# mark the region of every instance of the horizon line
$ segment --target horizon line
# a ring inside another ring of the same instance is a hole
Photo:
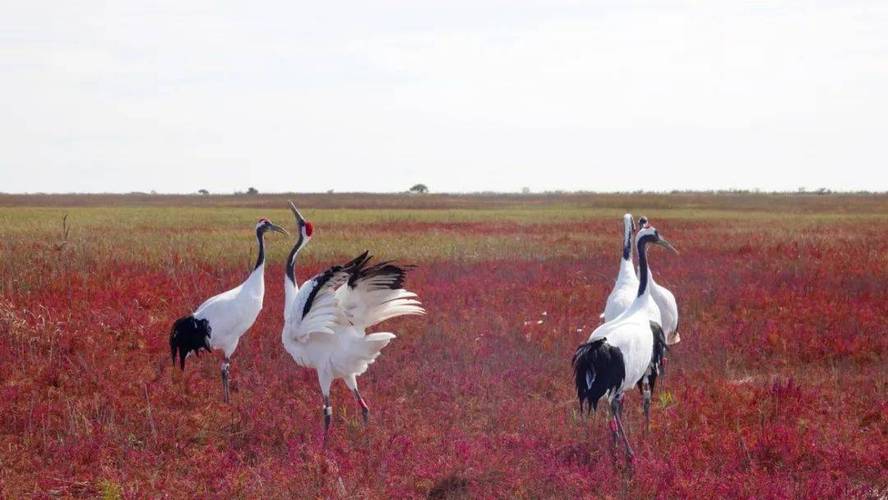
[[[530,196],[539,195],[586,195],[649,194],[653,195],[698,194],[726,195],[735,194],[762,195],[821,195],[840,194],[881,195],[888,194],[888,190],[834,189],[821,187],[816,189],[778,190],[722,188],[714,189],[629,190],[552,190],[530,191],[496,191],[492,190],[466,191],[414,192],[409,190],[393,191],[309,191],[302,192],[290,191],[249,193],[238,191],[227,193],[173,192],[139,191],[117,192],[108,191],[86,192],[6,192],[0,191],[0,196],[173,196],[202,198],[207,197],[233,197],[238,196],[253,197],[293,195],[339,195],[350,194],[390,196],[395,195],[428,196],[463,196],[508,195]]]

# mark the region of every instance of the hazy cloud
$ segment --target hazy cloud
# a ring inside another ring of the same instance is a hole
[[[884,136],[888,91],[888,4],[877,2],[476,2],[363,2],[315,3],[163,2],[145,4],[28,2],[0,7],[0,191],[227,191],[254,186],[263,191],[308,190],[400,190],[420,181],[439,191],[546,189],[798,188],[888,189]]]

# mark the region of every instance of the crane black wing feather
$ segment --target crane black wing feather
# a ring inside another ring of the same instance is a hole
[[[311,279],[314,285],[303,307],[302,314],[302,319],[309,313],[316,298],[319,294],[329,291],[334,291],[345,283],[349,282],[356,272],[369,260],[367,251],[343,265],[334,265]]]
[[[356,326],[360,328],[366,328],[391,318],[406,315],[420,315],[425,313],[415,293],[404,289],[406,276],[415,266],[396,264],[392,261],[386,261],[368,266],[371,257],[365,254],[351,262],[356,264],[348,281],[348,286],[340,287],[336,293],[340,307],[339,324]]]
[[[392,261],[386,261],[378,263],[368,267],[364,267],[370,259],[368,256],[352,274],[348,282],[349,286],[354,289],[361,285],[362,283],[366,283],[368,291],[387,289],[394,290],[403,289],[407,272],[413,269],[416,266],[408,265],[397,265]]]

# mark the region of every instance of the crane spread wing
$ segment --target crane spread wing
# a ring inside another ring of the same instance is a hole
[[[288,309],[286,321],[288,328],[288,333],[294,340],[306,341],[311,333],[333,334],[339,307],[334,291],[347,282],[350,276],[351,270],[344,266],[333,266],[304,283],[298,292],[296,298]]]
[[[389,261],[367,266],[370,258],[366,253],[353,261],[356,265],[346,285],[339,288],[335,295],[339,302],[340,312],[338,319],[339,324],[349,324],[362,328],[366,328],[388,319],[403,315],[420,315],[425,313],[416,294],[403,289],[406,274],[413,266],[400,266]]]

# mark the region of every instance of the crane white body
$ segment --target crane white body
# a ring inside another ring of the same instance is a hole
[[[353,327],[337,327],[332,334],[315,333],[305,342],[293,341],[290,336],[282,336],[285,348],[298,365],[317,370],[319,382],[323,392],[328,393],[332,380],[343,379],[348,387],[353,391],[356,387],[356,377],[364,373],[388,342],[396,337],[393,333],[375,333],[369,335]]]
[[[612,321],[629,308],[637,296],[639,281],[632,260],[632,236],[634,224],[631,213],[624,215],[623,250],[617,278],[614,287],[608,297],[604,313],[600,316],[606,322]]]
[[[198,353],[202,350],[222,350],[224,355],[221,371],[224,399],[227,403],[229,399],[229,359],[236,349],[240,339],[255,322],[263,306],[265,253],[264,234],[269,230],[288,234],[285,230],[271,223],[268,219],[262,218],[256,224],[256,234],[259,251],[254,268],[245,281],[236,287],[207,299],[190,315],[179,319],[174,323],[170,336],[170,345],[174,364],[178,353],[180,360],[180,366],[184,370],[185,360],[193,353]]]
[[[666,340],[667,345],[672,345],[677,344],[681,340],[677,330],[678,320],[678,310],[676,300],[671,291],[655,282],[653,272],[649,269],[649,285],[651,296],[659,311],[661,319],[659,323],[662,327]]]
[[[251,272],[248,278],[239,286],[210,298],[198,307],[193,314],[195,318],[209,320],[212,331],[209,341],[211,349],[222,350],[226,358],[230,358],[236,348],[241,337],[251,328],[262,309],[265,288],[264,283],[264,263]]]
[[[307,281],[294,294],[295,284],[287,282],[289,292],[285,294],[284,326],[281,336],[284,347],[298,365],[316,370],[322,391],[327,396],[333,380],[342,378],[351,391],[357,389],[356,377],[364,373],[386,345],[397,336],[390,332],[366,333],[366,329],[384,320],[401,315],[425,313],[414,294],[402,289],[373,289],[372,285],[379,284],[377,279],[356,280],[354,286],[346,283],[360,268],[349,270],[345,267],[342,271],[334,271],[326,281],[321,281],[324,272]],[[308,299],[312,300],[308,313],[303,316]]]
[[[328,394],[333,380],[342,378],[351,391],[356,389],[356,377],[364,373],[388,343],[396,337],[393,333],[383,332],[367,334],[365,329],[388,318],[390,313],[397,315],[422,313],[414,294],[401,290],[391,291],[383,296],[368,294],[360,289],[353,289],[343,282],[351,276],[350,272],[342,271],[340,276],[333,276],[327,283],[321,284],[318,279],[323,273],[309,280],[294,294],[295,284],[288,280],[286,285],[291,292],[285,294],[285,321],[282,333],[282,342],[286,350],[298,365],[316,370],[323,394]],[[320,284],[322,291],[316,294],[308,314],[302,316],[307,301],[312,293]],[[368,312],[368,307],[385,306],[380,309]]]
[[[623,355],[625,367],[625,377],[619,391],[609,391],[606,396],[609,402],[618,394],[635,386],[646,373],[651,361],[653,353],[653,345],[650,322],[659,323],[660,313],[651,296],[649,286],[643,295],[637,297],[623,313],[613,320],[601,325],[593,331],[587,342],[591,342],[605,337],[608,344],[619,349]]]
[[[343,266],[334,266],[316,275],[298,288],[295,273],[295,258],[310,238],[313,228],[290,203],[299,228],[299,239],[288,257],[285,286],[284,325],[280,336],[285,349],[299,366],[316,370],[324,402],[323,406],[325,441],[332,413],[329,397],[331,384],[336,379],[341,379],[354,394],[361,407],[366,422],[370,411],[358,390],[357,377],[365,372],[395,335],[389,332],[366,333],[366,329],[387,319],[404,315],[421,314],[425,312],[415,294],[402,288],[406,269],[387,263],[366,267],[370,258],[366,252]]]
[[[660,312],[662,321],[660,322],[665,336],[667,345],[672,345],[680,342],[680,337],[677,331],[678,319],[678,310],[676,300],[673,294],[667,289],[658,284],[654,279],[653,272],[648,265],[649,286],[651,289],[651,295]],[[648,219],[644,216],[640,216],[638,223],[639,227],[643,228],[648,225]]]
[[[622,397],[624,392],[639,384],[643,391],[645,420],[649,420],[651,392],[665,348],[665,339],[660,323],[660,312],[651,295],[646,250],[647,243],[653,243],[675,250],[668,242],[662,239],[653,227],[647,226],[638,232],[636,242],[639,258],[639,282],[635,298],[629,307],[614,319],[603,324],[594,330],[587,341],[576,350],[573,359],[576,390],[582,407],[586,402],[595,409],[600,398],[605,397],[610,404],[613,418],[612,429],[615,442],[621,435],[628,454],[631,458],[632,452],[622,424]]]
[[[607,300],[605,310],[601,317],[607,322],[614,320],[631,306],[636,297],[639,281],[636,275],[632,260],[621,260],[619,272],[614,287]]]

